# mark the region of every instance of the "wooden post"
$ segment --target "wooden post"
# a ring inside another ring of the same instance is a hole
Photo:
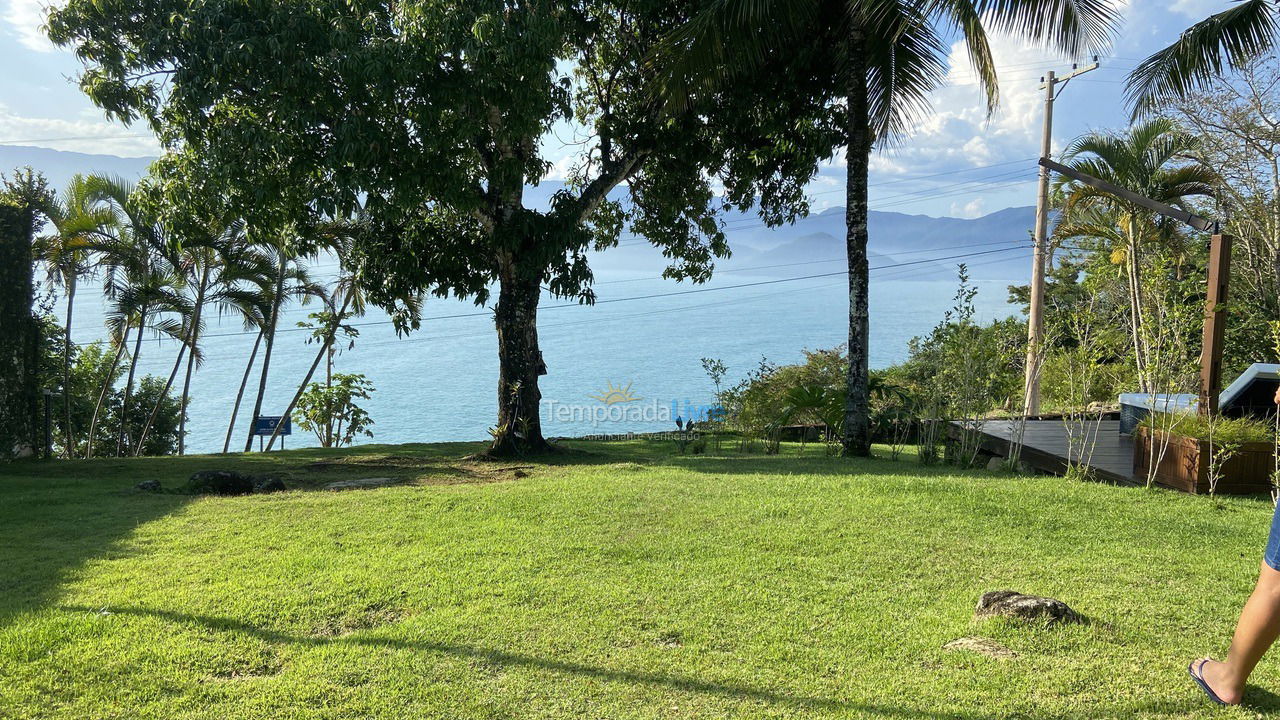
[[[1222,363],[1230,273],[1232,237],[1224,234],[1214,234],[1211,240],[1208,270],[1207,293],[1202,348],[1199,401],[1199,414],[1209,415],[1217,412],[1220,392],[1222,388]]]

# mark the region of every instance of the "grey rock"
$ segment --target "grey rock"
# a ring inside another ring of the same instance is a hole
[[[1000,472],[1005,470],[1005,458],[998,456],[991,457],[986,466],[986,470],[993,472]]]
[[[996,658],[1014,658],[1018,656],[1016,652],[994,641],[979,637],[962,637],[943,645],[943,650],[973,652]]]
[[[1009,589],[985,593],[979,600],[975,612],[975,618],[1004,617],[1027,620],[1037,620],[1049,623],[1083,623],[1086,619],[1062,601],[1052,598],[1023,594]]]
[[[286,490],[286,486],[280,478],[272,476],[261,476],[253,478],[253,492],[261,494],[279,492]]]
[[[152,479],[139,482],[135,485],[135,489],[142,492],[158,493],[162,491],[162,486],[159,480]]]
[[[190,476],[185,489],[190,494],[241,495],[249,494],[254,491],[253,480],[249,477],[233,471],[223,470],[208,470],[197,472]]]

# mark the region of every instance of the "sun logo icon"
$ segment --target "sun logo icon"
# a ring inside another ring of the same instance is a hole
[[[588,396],[608,405],[631,402],[642,399],[631,393],[632,382],[623,387],[619,386],[615,387],[612,382],[609,382],[606,389],[597,394]]]

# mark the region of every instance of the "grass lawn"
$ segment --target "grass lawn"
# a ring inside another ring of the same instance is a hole
[[[461,459],[474,445],[371,446],[347,451],[301,450],[262,455],[0,465],[0,718],[511,718],[855,717],[972,720],[991,718],[1248,718],[1280,711],[1280,655],[1263,660],[1242,710],[1214,711],[1186,677],[1185,664],[1202,653],[1221,653],[1256,573],[1272,509],[1266,500],[1232,499],[1218,503],[1168,492],[925,468],[907,460],[845,461],[790,447],[783,456],[672,456],[670,443],[580,443],[556,463],[476,464]],[[1060,597],[1093,620],[1088,626],[1050,628],[970,619],[980,593],[1005,588]],[[173,487],[196,469],[225,468],[281,473],[295,489],[281,494],[228,498],[134,493],[133,484],[154,477]],[[1019,654],[1009,660],[941,649],[949,640],[973,635],[996,640]],[[391,475],[410,482],[389,488],[335,492],[316,490],[317,480]]]

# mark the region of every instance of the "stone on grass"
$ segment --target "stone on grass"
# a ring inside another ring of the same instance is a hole
[[[198,494],[235,495],[251,494],[254,490],[254,484],[251,478],[234,471],[222,470],[208,470],[197,472],[190,476],[185,489],[187,493]]]
[[[961,637],[942,646],[944,650],[973,652],[996,658],[1017,658],[1017,653],[995,641],[979,637]]]
[[[280,492],[286,490],[286,486],[280,478],[272,476],[259,476],[253,478],[253,493],[267,493]]]
[[[357,489],[381,487],[387,486],[398,482],[398,478],[384,477],[372,477],[349,480],[337,481],[325,484],[323,487],[328,490],[338,490]]]
[[[157,493],[162,491],[162,487],[159,480],[152,479],[142,481],[135,485],[135,489],[141,492]]]
[[[979,600],[975,612],[975,618],[1004,617],[1026,620],[1036,620],[1048,623],[1083,623],[1086,619],[1062,601],[1052,598],[1023,594],[1009,589],[985,593]]]
[[[998,456],[992,456],[988,462],[986,468],[988,471],[995,472],[1000,472],[1005,470],[1006,460],[1005,458]]]

